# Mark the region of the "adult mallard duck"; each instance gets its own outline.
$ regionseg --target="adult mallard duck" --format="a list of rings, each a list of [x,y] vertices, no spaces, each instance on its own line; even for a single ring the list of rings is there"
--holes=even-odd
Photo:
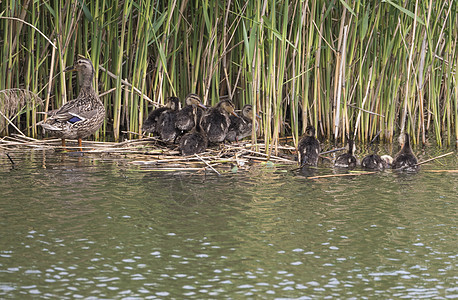
[[[209,109],[203,114],[201,121],[201,125],[202,129],[206,132],[209,142],[214,143],[218,143],[223,142],[226,137],[230,124],[229,113],[237,117],[238,117],[234,110],[234,106],[232,102],[228,100],[221,100],[216,106]]]
[[[345,168],[352,168],[356,167],[356,163],[357,161],[355,156],[354,155],[356,148],[352,139],[348,139],[348,152],[340,155],[336,159],[334,164],[336,167]]]
[[[65,104],[58,109],[46,113],[49,117],[44,121],[37,123],[47,132],[51,135],[62,139],[62,146],[65,147],[65,139],[78,139],[78,145],[82,151],[82,139],[92,134],[100,128],[105,118],[105,109],[103,104],[100,100],[92,85],[92,81],[94,74],[94,70],[91,60],[81,57],[71,66],[66,68],[64,72],[74,71],[78,72],[78,79],[80,90],[77,98],[70,101]]]
[[[309,124],[306,129],[304,136],[300,140],[298,146],[298,159],[301,167],[308,165],[311,166],[316,166],[318,161],[320,150],[320,145],[318,141],[315,137],[315,128]]]
[[[252,132],[253,124],[253,108],[251,104],[247,104],[242,108],[241,117],[237,117],[233,115],[230,115],[230,125],[226,136],[226,140],[230,142],[238,141],[248,136],[251,136]],[[258,125],[255,119],[255,130],[257,130]],[[258,118],[260,117],[257,115],[255,116]]]
[[[181,153],[185,156],[203,152],[207,148],[208,144],[208,140],[207,136],[205,132],[201,127],[197,119],[197,111],[192,114],[194,114],[194,126],[192,130],[184,135],[180,140],[180,147]],[[194,107],[194,111],[199,109],[196,107]]]
[[[175,140],[178,136],[179,132],[176,128],[176,116],[180,105],[179,98],[175,97],[169,97],[167,104],[167,109],[161,113],[158,119],[157,124],[157,130],[159,133],[162,141],[169,142],[175,142]]]
[[[419,167],[417,164],[418,163],[417,159],[413,153],[410,144],[410,139],[408,133],[400,134],[399,141],[401,146],[401,150],[397,153],[394,159],[392,166],[393,169],[399,169],[409,171],[417,171]]]
[[[176,116],[176,127],[183,132],[188,132],[195,127],[195,121],[200,122],[201,117],[206,108],[201,102],[200,98],[197,94],[191,93],[185,99],[186,106],[179,111]],[[197,118],[194,117],[196,114]],[[196,107],[198,109],[193,109]]]

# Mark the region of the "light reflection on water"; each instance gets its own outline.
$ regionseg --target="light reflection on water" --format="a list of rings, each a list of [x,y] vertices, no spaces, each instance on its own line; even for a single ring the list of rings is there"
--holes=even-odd
[[[2,232],[0,236],[0,297],[11,297],[75,298],[82,297],[115,298],[133,297],[148,298],[180,298],[245,297],[280,298],[315,297],[358,298],[379,296],[385,298],[458,297],[456,286],[456,199],[458,184],[457,175],[452,173],[429,173],[427,168],[456,169],[456,156],[445,160],[445,166],[437,165],[424,166],[418,174],[398,174],[388,171],[369,176],[308,180],[300,174],[260,165],[249,171],[217,177],[212,174],[205,176],[160,174],[129,165],[126,160],[93,156],[77,158],[50,152],[35,151],[27,153],[14,153],[18,166],[12,170],[7,160],[0,156],[1,192],[0,209]],[[325,169],[317,169],[315,175],[330,173]]]

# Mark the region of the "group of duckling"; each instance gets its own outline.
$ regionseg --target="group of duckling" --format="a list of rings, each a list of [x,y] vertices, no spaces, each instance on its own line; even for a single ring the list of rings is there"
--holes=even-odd
[[[394,159],[388,155],[379,156],[378,154],[372,154],[365,156],[361,162],[361,166],[365,169],[380,170],[391,167],[390,168],[411,171],[418,171],[418,162],[411,148],[410,144],[409,135],[406,133],[401,134],[399,139],[401,148],[399,152],[395,155]],[[298,147],[298,159],[301,167],[312,166],[317,166],[320,152],[320,145],[315,136],[315,128],[312,126],[308,126],[304,135],[299,142]],[[356,148],[353,141],[349,138],[347,152],[338,156],[334,162],[334,166],[338,168],[347,168],[351,169],[357,167],[357,160],[355,156],[355,152]]]
[[[236,114],[234,104],[228,100],[222,100],[215,106],[207,109],[201,102],[198,95],[191,93],[185,99],[186,106],[180,110],[180,100],[176,97],[169,97],[166,106],[155,109],[148,116],[143,125],[143,131],[158,134],[162,141],[175,143],[179,140],[179,147],[182,155],[191,155],[205,151],[210,143],[216,144],[225,141],[231,142],[240,140],[252,134],[253,126],[257,131],[257,123],[253,116],[259,117],[254,113],[251,105],[245,105],[240,116]],[[92,85],[92,81],[94,74],[94,68],[91,61],[83,57],[79,57],[73,66],[66,68],[64,72],[77,71],[80,91],[76,99],[71,100],[56,110],[46,112],[47,118],[39,123],[45,131],[52,135],[62,139],[62,146],[65,147],[65,139],[72,139],[77,138],[80,149],[82,148],[81,142],[82,138],[87,137],[102,126],[105,116],[105,109]],[[397,154],[394,159],[387,155],[381,156],[374,154],[366,156],[361,163],[361,167],[369,169],[383,169],[389,167],[416,171],[418,167],[417,160],[411,149],[408,133],[403,133],[400,137],[401,150]],[[315,130],[314,126],[308,126],[298,145],[298,159],[301,166],[317,166],[321,146],[315,136]],[[355,168],[357,160],[354,154],[355,148],[353,141],[349,138],[348,147],[348,152],[337,157],[334,163],[335,167],[348,168]]]
[[[206,150],[209,144],[216,144],[224,142],[225,140],[231,142],[240,140],[252,134],[253,125],[253,109],[251,105],[247,104],[242,108],[241,117],[236,113],[234,105],[230,100],[222,100],[214,106],[207,109],[201,102],[200,98],[197,94],[191,93],[185,99],[185,106],[180,110],[180,100],[176,97],[169,97],[164,107],[157,108],[150,113],[144,123],[142,129],[145,132],[159,135],[162,141],[170,143],[178,143],[181,154],[186,156],[200,153]]]

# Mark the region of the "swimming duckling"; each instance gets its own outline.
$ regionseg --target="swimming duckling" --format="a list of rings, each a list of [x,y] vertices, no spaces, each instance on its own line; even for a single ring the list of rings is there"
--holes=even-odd
[[[216,106],[209,109],[203,114],[201,121],[201,125],[202,129],[206,132],[209,142],[216,143],[223,142],[226,137],[230,124],[229,113],[237,117],[238,117],[234,110],[234,106],[232,102],[228,100],[224,100],[219,102]]]
[[[158,121],[161,114],[165,111],[172,108],[170,107],[175,104],[173,103],[175,102],[167,102],[166,106],[160,107],[150,112],[147,118],[144,122],[142,126],[142,131],[149,133],[152,133],[159,134],[158,125]]]
[[[157,130],[159,133],[162,141],[169,142],[174,142],[177,137],[179,132],[175,126],[176,119],[176,115],[179,109],[179,105],[180,105],[178,97],[169,97],[167,104],[168,109],[162,112],[159,117],[157,123]]]
[[[203,113],[202,113],[206,108],[201,102],[200,97],[196,94],[192,93],[187,96],[185,100],[186,106],[179,111],[176,116],[176,126],[180,131],[186,132],[192,129],[195,125],[195,121],[194,114],[197,114],[197,122],[200,122],[201,117]],[[194,107],[198,107],[204,109],[202,110],[200,109],[194,110]]]
[[[298,159],[301,167],[307,165],[312,166],[316,166],[317,164],[320,151],[320,145],[318,141],[315,137],[315,128],[309,124],[306,129],[304,136],[300,140],[298,146]]]
[[[400,135],[399,140],[401,146],[401,150],[397,153],[392,164],[392,168],[397,169],[404,169],[408,171],[417,171],[419,167],[417,164],[418,163],[417,159],[413,153],[410,144],[409,134],[405,133]]]
[[[364,157],[361,163],[361,166],[366,169],[383,170],[387,165],[386,166],[386,161],[379,156],[378,154],[371,154]]]
[[[232,115],[229,116],[231,122],[226,136],[226,140],[230,142],[238,141],[248,136],[251,136],[253,125],[253,108],[251,104],[246,104],[242,109],[242,117],[236,117]],[[258,124],[255,119],[255,130],[257,130]],[[256,116],[258,119],[259,117],[257,114]]]
[[[201,128],[200,124],[197,120],[198,116],[196,111],[192,114],[194,114],[194,123],[195,125],[192,130],[181,137],[180,144],[180,149],[183,156],[191,155],[205,151],[208,145],[208,139],[205,131]],[[198,108],[194,106],[194,110],[198,110]]]
[[[356,167],[356,157],[354,156],[355,148],[356,148],[352,139],[348,139],[348,152],[340,155],[337,158],[334,165],[337,167],[346,168],[352,168]]]

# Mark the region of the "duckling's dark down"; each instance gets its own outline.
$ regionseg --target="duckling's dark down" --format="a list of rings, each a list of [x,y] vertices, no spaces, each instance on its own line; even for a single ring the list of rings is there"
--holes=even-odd
[[[320,150],[320,145],[318,141],[315,137],[315,128],[309,124],[306,129],[304,136],[300,140],[298,146],[298,159],[301,167],[306,166],[317,166]]]
[[[168,109],[162,112],[158,119],[157,127],[160,135],[161,140],[167,142],[174,142],[177,137],[179,133],[175,125],[176,121],[176,116],[179,109],[179,99],[176,97],[169,97],[167,105]]]
[[[401,149],[396,155],[393,162],[392,167],[393,169],[397,169],[409,171],[417,171],[419,167],[417,159],[413,153],[410,144],[410,139],[408,134],[404,132],[399,138]]]
[[[193,129],[189,132],[182,136],[180,140],[180,148],[182,155],[186,156],[196,154],[205,151],[208,145],[208,139],[205,131],[201,128],[200,124],[197,120],[197,112],[194,112],[194,121],[195,125]],[[194,109],[196,110],[199,108],[195,107]]]
[[[352,168],[356,167],[356,163],[357,161],[355,155],[354,157],[355,148],[354,143],[352,139],[348,139],[348,152],[340,155],[337,158],[334,165],[337,167],[344,168]]]
[[[237,117],[233,115],[230,115],[230,124],[226,138],[227,141],[232,142],[241,140],[246,137],[251,136],[253,127],[253,108],[251,104],[246,104],[242,109],[241,117]],[[258,125],[255,119],[255,131]]]
[[[176,118],[176,127],[183,132],[187,132],[194,128],[195,124],[195,119],[197,119],[197,122],[200,122],[203,112],[206,108],[201,102],[199,96],[196,94],[192,93],[187,96],[185,100],[186,106],[179,111],[178,112]],[[198,118],[193,118],[195,113]],[[198,108],[195,111],[194,107]]]
[[[203,114],[201,121],[201,125],[202,129],[206,132],[209,142],[214,143],[218,143],[223,142],[226,137],[230,124],[229,113],[238,117],[234,110],[234,106],[230,100],[224,100],[219,102],[216,106],[209,109]]]
[[[364,157],[361,163],[361,166],[366,169],[382,170],[383,169],[387,167],[386,161],[383,159],[377,154],[371,154]]]
[[[161,114],[168,109],[170,109],[166,106],[164,106],[153,110],[149,114],[147,118],[144,122],[142,128],[143,131],[148,133],[152,133],[159,134],[158,127],[158,121]]]

